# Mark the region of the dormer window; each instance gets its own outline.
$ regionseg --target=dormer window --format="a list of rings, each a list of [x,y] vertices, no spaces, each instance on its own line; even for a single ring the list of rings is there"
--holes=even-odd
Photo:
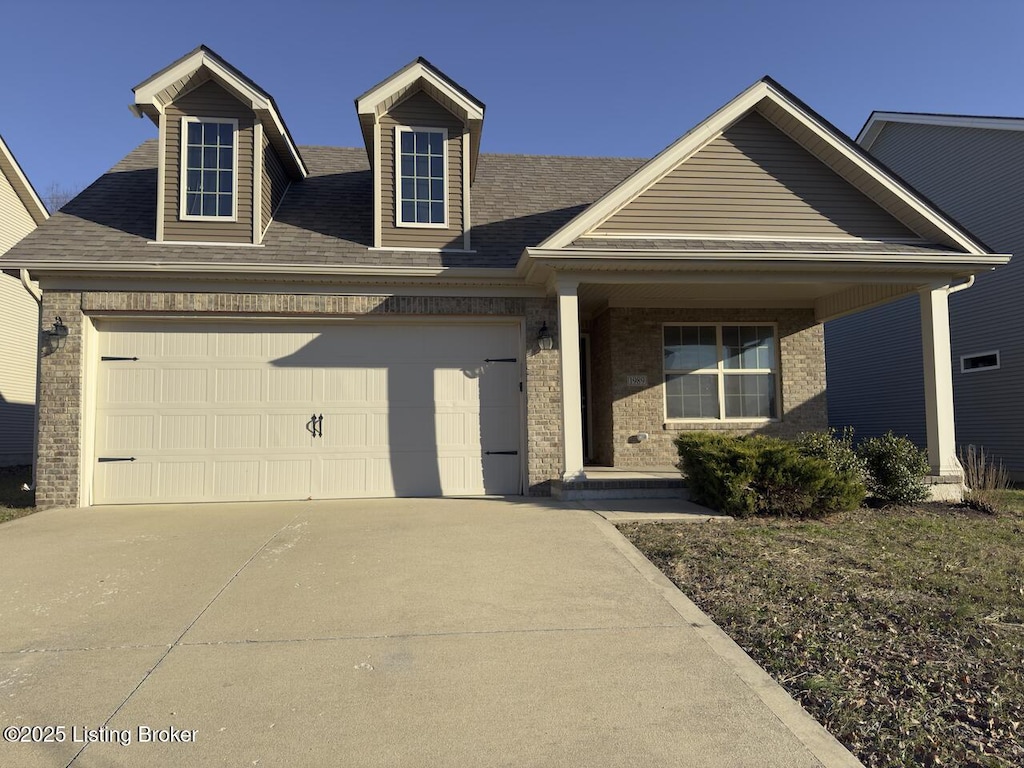
[[[182,117],[183,149],[181,218],[186,219],[205,219],[234,221],[237,215],[235,173],[237,165],[237,143],[238,121],[233,119],[216,118]]]
[[[401,126],[396,128],[397,167],[399,176],[396,205],[398,226],[447,227],[446,178],[447,156],[447,130],[442,128],[413,128]]]

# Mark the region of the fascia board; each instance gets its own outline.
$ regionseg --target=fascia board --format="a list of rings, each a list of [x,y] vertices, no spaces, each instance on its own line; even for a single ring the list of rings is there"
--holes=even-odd
[[[968,253],[981,255],[990,253],[985,247],[940,214],[887,172],[833,133],[817,116],[805,110],[769,85],[770,98],[813,131],[832,148],[851,162],[867,175],[879,182],[888,190],[897,196],[917,213],[943,232]]]
[[[856,142],[868,150],[887,123],[904,123],[947,127],[974,128],[994,130],[1024,131],[1024,118],[920,113],[888,112],[874,111],[858,134]]]
[[[663,150],[634,173],[592,204],[583,212],[547,238],[538,246],[542,249],[564,248],[588,231],[595,227],[710,141],[757,104],[767,93],[767,84],[760,81],[754,84]]]
[[[201,50],[186,58],[170,69],[133,88],[136,98],[136,105],[147,104],[155,104],[157,95],[176,81],[186,77],[205,65],[220,82],[249,104],[254,109],[266,109],[271,108],[268,96],[255,90],[221,65],[220,63]]]
[[[37,225],[49,218],[49,213],[11,151],[0,135],[0,170],[7,175],[20,199],[28,212]]]
[[[467,120],[482,120],[484,115],[483,110],[420,62],[416,62],[411,66],[393,75],[366,93],[356,99],[357,114],[375,114],[377,106],[391,94],[412,84],[422,78],[442,92],[465,111]]]
[[[625,270],[636,269],[651,265],[664,269],[666,265],[675,263],[684,269],[693,263],[731,265],[739,264],[770,270],[788,265],[799,264],[804,266],[841,264],[885,266],[972,269],[985,270],[1008,264],[1011,255],[986,254],[982,255],[966,254],[932,255],[897,253],[873,253],[746,251],[742,252],[700,251],[630,251],[628,255],[619,252],[563,249],[527,249],[528,258],[551,266],[588,262],[606,268],[610,266]]]
[[[359,276],[371,278],[390,279],[401,277],[442,277],[446,279],[478,279],[515,280],[515,269],[484,268],[373,266],[335,266],[300,264],[233,263],[229,264],[204,262],[181,262],[173,263],[132,259],[128,261],[105,262],[32,260],[28,262],[5,260],[4,268],[28,269],[34,272],[119,273],[133,272],[175,274],[215,274],[248,275]]]

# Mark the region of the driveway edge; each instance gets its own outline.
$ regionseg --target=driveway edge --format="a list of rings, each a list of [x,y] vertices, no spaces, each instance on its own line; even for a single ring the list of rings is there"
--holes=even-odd
[[[673,608],[772,712],[785,727],[827,768],[864,768],[863,764],[784,690],[780,685],[678,588],[608,521],[594,512],[592,521],[639,573],[647,579]]]

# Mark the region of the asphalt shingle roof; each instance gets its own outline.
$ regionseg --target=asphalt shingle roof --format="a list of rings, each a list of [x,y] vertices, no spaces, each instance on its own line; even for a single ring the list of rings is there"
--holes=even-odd
[[[481,154],[472,196],[471,253],[437,253],[402,251],[372,251],[372,176],[364,148],[300,147],[311,173],[307,179],[292,184],[265,235],[263,248],[154,244],[157,173],[157,142],[149,139],[5,255],[5,260],[29,266],[39,262],[100,262],[221,263],[337,265],[440,266],[514,268],[524,248],[538,244],[646,162],[638,159]]]

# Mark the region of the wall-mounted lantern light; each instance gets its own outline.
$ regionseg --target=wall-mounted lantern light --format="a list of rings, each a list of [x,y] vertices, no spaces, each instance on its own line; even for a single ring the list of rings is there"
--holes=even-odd
[[[46,354],[51,354],[57,351],[63,347],[69,333],[69,329],[63,322],[61,316],[56,316],[51,329],[42,330],[42,337],[44,352]]]
[[[544,321],[538,333],[537,340],[538,345],[541,350],[552,350],[554,341],[552,335]]]

